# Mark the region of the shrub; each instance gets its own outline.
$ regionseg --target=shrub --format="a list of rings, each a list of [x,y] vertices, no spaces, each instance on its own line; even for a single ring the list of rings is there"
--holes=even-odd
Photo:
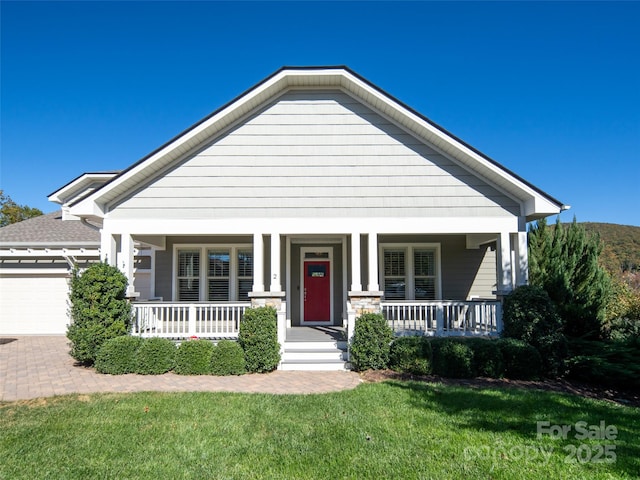
[[[386,320],[382,314],[376,313],[365,313],[356,319],[353,337],[350,348],[350,361],[353,367],[357,371],[361,371],[369,369],[384,369],[388,367],[390,347],[391,342],[393,338],[393,333]]]
[[[70,312],[72,322],[67,331],[67,337],[71,342],[70,355],[80,362],[90,365],[94,363],[98,351],[104,342],[112,338],[125,335],[129,332],[131,321],[131,306],[125,295],[128,282],[124,274],[115,267],[104,263],[98,263],[92,265],[83,272],[74,269],[71,281],[70,300],[71,305]]]
[[[211,373],[211,360],[214,347],[213,343],[208,340],[201,339],[197,340],[191,340],[181,343],[176,353],[175,360],[175,365],[174,372],[183,375],[203,375]]]
[[[498,341],[503,357],[506,377],[512,379],[517,379],[530,380],[539,378],[542,371],[542,361],[539,352],[532,346],[520,340],[506,338]]]
[[[135,367],[136,353],[142,342],[141,338],[126,335],[114,338],[105,341],[98,351],[94,365],[96,369],[99,373],[111,374],[115,375],[131,373],[135,372]]]
[[[484,338],[470,338],[464,340],[473,351],[473,371],[478,376],[494,378],[502,378],[504,375],[504,364],[502,352],[497,341]]]
[[[640,342],[637,338],[626,341],[606,342],[572,339],[570,343],[571,356],[568,361],[568,377],[580,381],[604,386],[634,390],[640,390]]]
[[[432,351],[430,343],[426,337],[415,336],[404,337],[396,338],[390,346],[389,361],[389,367],[394,370],[400,372],[418,375],[426,375],[430,373],[432,360]]]
[[[473,367],[473,352],[467,343],[449,338],[432,339],[433,357],[433,372],[438,375],[445,377],[456,378],[470,378],[474,376]]]
[[[562,322],[549,295],[542,288],[530,286],[520,286],[505,298],[503,321],[504,325],[503,336],[524,341],[537,349],[542,358],[544,375],[553,377],[561,375],[564,371],[564,362],[567,356],[567,342],[562,332]]]
[[[237,342],[228,340],[222,340],[214,347],[211,359],[211,373],[215,375],[240,375],[246,373],[245,359],[243,350]]]
[[[248,371],[261,373],[271,371],[275,369],[280,361],[280,345],[277,338],[277,319],[276,310],[271,307],[260,307],[246,310],[240,324],[238,341],[244,352],[246,368]]]
[[[143,340],[136,354],[135,365],[135,373],[146,375],[154,375],[166,373],[174,368],[175,361],[176,347],[174,343],[170,340],[164,338],[154,337]]]

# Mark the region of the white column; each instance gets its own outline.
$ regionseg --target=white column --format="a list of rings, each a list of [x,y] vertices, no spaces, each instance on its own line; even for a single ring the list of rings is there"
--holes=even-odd
[[[518,232],[515,244],[515,251],[516,263],[515,267],[516,279],[516,286],[527,285],[529,280],[528,277],[528,252],[527,231],[523,232]]]
[[[362,291],[360,260],[361,262],[360,245],[360,233],[352,233],[351,238],[351,262],[352,276],[351,291]]]
[[[262,233],[254,233],[253,238],[253,287],[252,285],[253,292],[264,292],[264,245]]]
[[[119,267],[125,275],[128,281],[127,294],[129,296],[135,292],[134,283],[134,243],[131,234],[122,234],[121,239],[121,250],[120,263]]]
[[[280,268],[281,270],[280,253],[280,233],[271,233],[271,256],[270,260],[271,266],[271,271],[270,292],[279,292],[282,290],[281,283],[281,275]]]
[[[497,288],[499,296],[509,293],[512,289],[512,268],[511,257],[510,232],[501,232],[497,238]]]
[[[377,233],[368,233],[368,291],[379,291],[378,274],[378,258],[377,237]]]
[[[117,260],[116,241],[113,235],[109,232],[102,230],[101,233],[100,259],[102,262],[106,262],[115,267]]]

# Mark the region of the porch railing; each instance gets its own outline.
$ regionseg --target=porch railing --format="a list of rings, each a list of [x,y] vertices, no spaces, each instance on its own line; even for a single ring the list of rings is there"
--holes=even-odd
[[[146,337],[185,338],[193,336],[205,338],[234,338],[238,336],[239,324],[245,310],[251,306],[250,302],[232,303],[192,303],[170,302],[140,302],[132,303],[134,320],[131,334]]]
[[[502,329],[502,313],[501,302],[497,301],[432,301],[428,302],[396,301],[383,301],[381,305],[383,314],[391,327],[398,334],[411,334],[441,336],[472,335],[498,335]]]

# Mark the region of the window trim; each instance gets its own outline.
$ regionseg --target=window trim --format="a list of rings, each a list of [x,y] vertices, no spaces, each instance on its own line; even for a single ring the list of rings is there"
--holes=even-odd
[[[172,292],[172,301],[178,302],[178,276],[179,263],[178,252],[182,250],[199,250],[200,254],[199,289],[199,302],[214,303],[220,303],[239,302],[244,300],[238,300],[239,281],[238,268],[238,260],[237,256],[239,250],[248,250],[253,252],[253,245],[249,243],[235,244],[223,243],[219,244],[215,243],[213,244],[173,244],[173,251]],[[207,270],[207,251],[218,249],[228,249],[230,257],[229,300],[225,302],[223,301],[216,301],[202,300],[207,298],[207,290],[209,277]]]
[[[408,297],[403,300],[392,300],[395,301],[415,301],[415,283],[414,250],[433,250],[435,253],[435,300],[442,300],[442,285],[441,262],[441,244],[433,242],[427,243],[399,243],[380,243],[378,247],[378,267],[380,291],[385,292],[384,259],[384,251],[388,249],[401,250],[405,250],[405,272],[406,282],[405,295]]]

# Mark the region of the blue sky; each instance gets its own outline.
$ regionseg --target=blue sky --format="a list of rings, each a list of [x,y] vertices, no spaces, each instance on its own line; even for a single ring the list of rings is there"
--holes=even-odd
[[[17,202],[49,211],[57,209],[45,197],[83,172],[123,169],[284,65],[348,65],[353,70],[556,198],[573,207],[561,219],[640,225],[640,2],[628,2],[190,2],[1,2],[0,187]]]

